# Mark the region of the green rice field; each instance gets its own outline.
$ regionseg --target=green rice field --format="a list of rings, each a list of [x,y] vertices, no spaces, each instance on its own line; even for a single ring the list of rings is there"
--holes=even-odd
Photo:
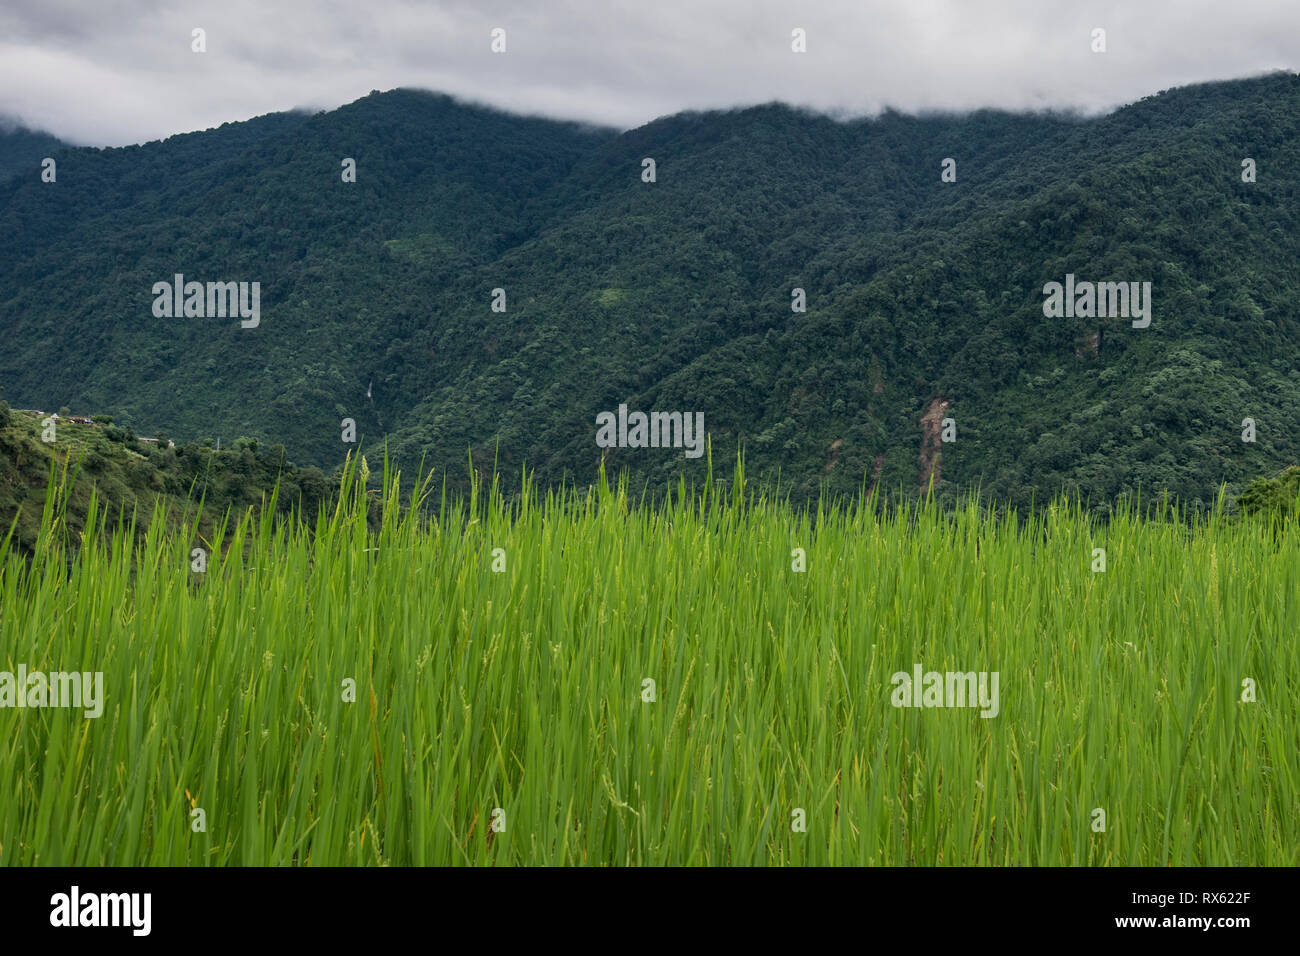
[[[1076,503],[1056,501],[1028,517],[922,506],[882,509],[872,499],[803,511],[732,484],[678,490],[651,506],[619,484],[548,493],[519,478],[508,500],[493,483],[464,496],[353,466],[345,472],[338,506],[307,522],[234,514],[205,537],[195,510],[184,526],[155,519],[145,531],[93,510],[85,534],[67,532],[57,483],[52,483],[34,557],[0,536],[0,671],[102,672],[102,715],[54,706],[0,707],[0,863],[11,865],[1295,865],[1300,862],[1300,537],[1294,526],[1238,520],[1220,505],[1205,519],[1142,518],[1123,510],[1101,525]],[[895,673],[998,673],[996,716],[971,706],[896,706]]]

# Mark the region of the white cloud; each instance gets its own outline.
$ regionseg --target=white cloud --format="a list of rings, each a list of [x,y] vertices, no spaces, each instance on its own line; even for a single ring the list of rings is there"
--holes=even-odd
[[[702,0],[512,2],[380,0],[338,2],[223,0],[219,3],[167,4],[146,0],[20,0],[0,10],[0,111],[76,142],[115,145],[148,140],[295,107],[335,107],[376,90],[404,86],[432,89],[518,111],[593,121],[628,128],[679,110],[747,105],[775,99],[837,113],[872,114],[887,106],[905,110],[1051,107],[1095,113],[1175,85],[1255,74],[1300,63],[1300,5],[1291,0],[1146,0],[1142,3],[1077,0],[753,0],[745,3]],[[488,35],[496,25],[507,29],[508,53],[492,55]],[[790,52],[790,30],[807,29],[808,53]],[[1106,28],[1108,53],[1090,52],[1090,30]],[[190,30],[207,30],[208,53],[190,52]]]

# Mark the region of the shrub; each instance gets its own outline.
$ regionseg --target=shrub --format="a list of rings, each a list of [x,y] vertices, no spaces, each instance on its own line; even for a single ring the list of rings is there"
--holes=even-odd
[[[1269,517],[1275,515],[1284,521],[1300,514],[1300,466],[1293,465],[1273,477],[1261,477],[1254,480],[1237,500],[1242,513],[1251,516]]]

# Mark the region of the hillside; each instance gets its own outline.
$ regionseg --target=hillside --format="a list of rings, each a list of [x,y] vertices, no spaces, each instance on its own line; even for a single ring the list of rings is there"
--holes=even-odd
[[[284,514],[293,510],[312,520],[321,504],[332,500],[333,486],[317,468],[298,469],[287,460],[282,446],[262,447],[256,440],[242,439],[223,449],[193,443],[179,445],[165,436],[141,439],[106,416],[65,415],[9,408],[0,401],[0,542],[12,529],[17,551],[28,554],[34,552],[50,486],[67,497],[56,504],[71,543],[77,545],[88,521],[93,493],[98,513],[107,513],[113,528],[121,516],[140,536],[147,532],[158,505],[170,531],[194,521],[199,501],[203,504],[198,529],[205,538],[228,511],[236,520],[250,508],[269,502],[278,482],[277,512]]]
[[[43,132],[31,130],[19,124],[0,118],[0,180],[26,174],[35,177],[40,177],[42,160],[68,147],[55,137]]]
[[[794,495],[856,491],[866,482],[914,493],[932,475],[946,501],[968,486],[1020,506],[1065,489],[1103,505],[1124,493],[1167,489],[1193,504],[1300,458],[1300,285],[1293,264],[1300,259],[1300,76],[1280,75],[1162,92],[1100,119],[982,113],[840,122],[780,106],[667,117],[625,133],[505,114],[414,91],[376,93],[328,114],[281,114],[129,148],[61,153],[57,185],[26,177],[0,183],[0,384],[12,405],[96,408],[143,432],[161,430],[185,441],[246,435],[283,444],[290,459],[328,469],[344,459],[341,420],[354,418],[363,450],[375,456],[385,439],[397,462],[461,474],[468,450],[482,469],[532,467],[543,482],[592,481],[601,461],[595,416],[618,409],[702,412],[721,475],[743,445],[750,475],[777,477]],[[1152,323],[1136,330],[1127,318],[1045,318],[1043,285],[1070,274],[1092,281],[1151,282]],[[231,318],[155,318],[153,285],[180,272],[189,280],[261,282],[260,322],[252,329]],[[605,464],[656,484],[706,467],[677,448],[604,450]],[[356,158],[357,182],[341,181],[342,158]],[[641,182],[642,158],[656,159],[657,182]],[[794,287],[806,289],[807,313],[790,311]],[[944,158],[957,159],[957,182],[940,181]],[[1241,181],[1244,157],[1257,161],[1258,182]],[[956,423],[956,442],[938,440],[944,417]],[[1256,420],[1257,442],[1241,441],[1244,418]],[[490,309],[495,288],[506,289],[506,312]]]

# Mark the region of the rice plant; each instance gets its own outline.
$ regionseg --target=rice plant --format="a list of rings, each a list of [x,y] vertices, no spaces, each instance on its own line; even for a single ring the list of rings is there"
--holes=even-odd
[[[1296,865],[1299,861],[1300,536],[1291,525],[1231,520],[1220,503],[1207,518],[1141,518],[1125,509],[1101,526],[1076,502],[1057,500],[1026,517],[967,506],[947,514],[930,503],[882,510],[873,497],[801,511],[743,485],[680,487],[651,506],[616,481],[588,489],[538,490],[523,475],[509,500],[496,479],[456,499],[427,478],[408,487],[385,465],[378,476],[353,462],[344,471],[337,503],[308,520],[275,520],[272,507],[200,525],[198,504],[183,523],[92,513],[77,541],[65,529],[57,483],[51,483],[34,558],[0,543],[0,670],[103,673],[102,715],[67,707],[0,707],[0,863],[15,865]],[[997,714],[972,706],[895,706],[896,676],[916,670],[999,675]]]

